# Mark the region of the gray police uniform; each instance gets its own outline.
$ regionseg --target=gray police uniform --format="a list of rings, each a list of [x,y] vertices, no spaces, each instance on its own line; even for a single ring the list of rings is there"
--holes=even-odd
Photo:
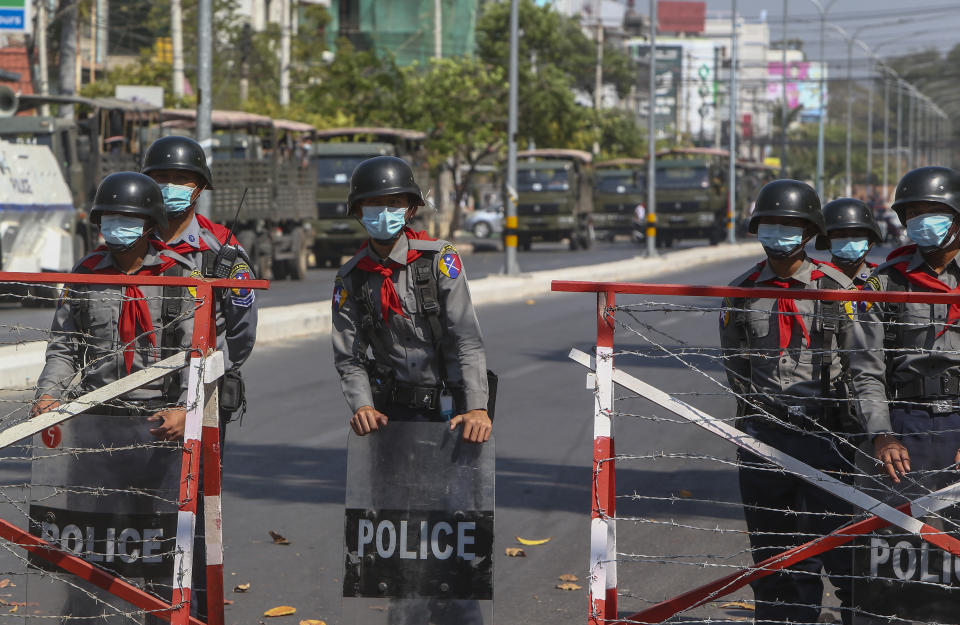
[[[404,412],[403,408],[437,417],[438,412],[439,388],[444,385],[459,395],[457,411],[487,409],[488,390],[485,354],[479,325],[472,303],[466,277],[455,248],[446,241],[411,239],[401,235],[387,259],[381,259],[370,246],[362,249],[338,271],[334,288],[332,341],[336,367],[340,375],[342,390],[352,413],[364,406],[374,406],[374,394],[365,364],[368,345],[373,350],[376,361],[395,374],[395,390],[388,403],[395,412]],[[409,250],[418,250],[432,257],[431,269],[436,280],[443,336],[435,337],[428,318],[418,301],[416,276],[407,261]],[[383,322],[380,298],[383,275],[360,270],[356,266],[364,256],[383,266],[394,267],[392,278],[405,315],[391,313],[387,324]],[[373,327],[365,330],[359,300],[363,296],[372,310]],[[379,343],[388,353],[376,353],[374,343]],[[439,341],[441,354],[437,354],[434,341]]]
[[[119,336],[119,317],[125,287],[116,285],[72,284],[66,286],[55,314],[46,353],[46,363],[37,383],[36,398],[46,394],[60,400],[90,392],[128,375],[122,342]],[[163,286],[140,286],[148,307],[155,332],[156,348],[144,337],[139,337],[135,342],[131,372],[146,368],[182,349],[191,347],[193,332],[193,300],[186,289],[179,289],[183,301],[180,307],[181,313],[166,320],[162,309],[164,301]],[[151,411],[168,404],[186,405],[186,376],[171,375],[131,391],[118,399],[122,402],[131,402]],[[112,254],[106,251],[95,251],[81,260],[74,269],[74,273],[98,273],[108,268],[116,268]],[[144,268],[161,264],[166,257],[176,260],[179,267],[189,270],[193,265],[186,259],[171,250],[158,251],[151,247],[144,259]],[[79,385],[74,389],[71,385],[76,373],[80,373]],[[170,379],[175,379],[176,384],[170,385]],[[138,335],[144,331],[138,327]]]
[[[949,310],[947,304],[879,303],[861,305],[857,323],[850,337],[852,383],[864,427],[869,434],[896,433],[911,454],[912,471],[938,470],[952,465],[955,453],[960,446],[960,411],[957,404],[960,391],[960,326],[947,324]],[[960,284],[960,264],[955,257],[939,275],[930,268],[919,251],[906,252],[881,264],[864,288],[879,291],[929,291],[913,283],[892,266],[905,261],[907,271],[919,270],[955,290]]]
[[[226,369],[239,368],[251,354],[255,342],[258,317],[258,306],[253,289],[243,292],[220,289],[225,293],[218,299],[216,314],[217,348],[224,352]],[[194,264],[193,274],[212,277],[213,259],[223,245],[214,233],[202,227],[195,216],[190,224],[177,240],[168,242],[168,246],[176,248]],[[231,278],[252,278],[253,274],[245,251],[241,249],[230,273]],[[201,251],[201,240],[209,248],[209,252]],[[188,252],[187,246],[193,249]]]
[[[793,322],[788,346],[781,351],[778,307],[776,299],[727,298],[721,318],[720,338],[729,385],[747,401],[739,400],[739,427],[746,433],[790,455],[823,470],[848,473],[851,467],[842,453],[842,446],[829,432],[838,428],[838,410],[847,408],[831,400],[845,365],[836,348],[842,344],[850,324],[839,321],[841,306],[826,310],[824,301],[793,300],[810,338],[809,346],[800,325]],[[740,451],[739,483],[754,561],[758,562],[805,541],[810,534],[827,534],[844,523],[843,514],[851,512],[849,505],[800,479],[782,472],[753,454]],[[828,572],[844,605],[850,604],[849,557],[835,550],[796,564],[786,571],[762,578],[752,583],[757,601],[756,623],[795,622],[817,622],[822,600],[823,585],[819,574],[822,568]],[[730,286],[770,287],[770,281],[789,282],[791,289],[852,289],[851,280],[835,267],[806,259],[794,275],[786,280],[779,278],[768,265],[754,267],[733,281]],[[829,386],[825,391],[822,371],[829,371]],[[825,274],[814,278],[816,269]],[[845,623],[850,615],[844,610]]]

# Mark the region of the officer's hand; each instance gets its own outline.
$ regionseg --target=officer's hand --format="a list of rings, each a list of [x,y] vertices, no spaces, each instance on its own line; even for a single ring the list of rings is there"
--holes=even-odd
[[[492,430],[492,423],[488,415],[486,410],[471,410],[464,414],[458,415],[451,419],[450,424],[450,431],[454,430],[458,425],[463,424],[463,439],[470,442],[481,443],[488,441]]]
[[[875,456],[879,461],[883,463],[883,468],[896,484],[901,481],[897,474],[903,476],[911,469],[908,449],[893,436],[884,434],[874,438],[874,446]]]
[[[356,412],[350,420],[350,425],[354,432],[359,436],[363,436],[373,431],[379,430],[380,426],[386,426],[388,421],[388,417],[371,406],[362,406]]]
[[[48,394],[44,394],[35,401],[31,408],[30,415],[32,417],[54,410],[60,406],[60,402],[50,395]]]
[[[159,439],[169,441],[180,440],[184,437],[186,409],[177,407],[162,410],[147,418],[147,421],[160,424],[158,427],[150,429],[150,433],[155,437]]]

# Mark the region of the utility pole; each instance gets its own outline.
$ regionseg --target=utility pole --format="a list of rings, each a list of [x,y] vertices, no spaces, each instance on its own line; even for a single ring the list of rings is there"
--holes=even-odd
[[[889,95],[890,79],[885,71],[884,78],[884,133],[883,166],[883,173],[882,184],[884,201],[887,201],[889,196],[888,191],[888,165],[889,159],[888,155],[889,149]]]
[[[657,0],[650,0],[650,26],[649,68],[648,117],[647,121],[648,131],[647,204],[646,216],[647,224],[646,230],[647,248],[647,256],[652,257],[657,256],[656,245],[656,128],[655,120],[656,108],[656,33],[658,25],[657,8]]]
[[[184,97],[184,75],[182,9],[181,0],[171,0],[171,36],[172,58],[172,92],[175,99],[179,101]]]
[[[508,108],[508,155],[506,189],[504,200],[505,218],[504,246],[505,250],[505,274],[516,275],[520,272],[517,260],[518,229],[517,204],[517,149],[518,115],[518,0],[511,0],[509,41],[510,53],[508,75],[509,85]]]
[[[852,59],[854,40],[853,36],[848,36],[847,45],[847,85],[846,102],[847,106],[846,117],[846,146],[845,163],[845,197],[852,197],[852,166],[851,162],[852,144],[852,103],[853,99],[852,88]]]
[[[873,160],[873,136],[874,132],[873,123],[874,91],[874,79],[872,75],[868,78],[868,109],[867,132],[866,174],[866,187],[867,199],[869,200],[872,194],[873,187],[872,182],[873,170],[872,172]],[[871,62],[871,75],[873,70],[873,66]]]
[[[443,55],[442,48],[442,0],[434,0],[434,58],[441,59]]]
[[[108,54],[108,46],[109,4],[108,0],[96,0],[95,6],[96,20],[96,30],[95,34],[96,46],[95,62],[103,69],[105,75],[106,65],[106,58]]]
[[[902,165],[903,161],[902,154],[902,123],[903,119],[902,110],[902,106],[903,84],[902,80],[898,77],[897,82],[897,123],[896,146],[896,180],[899,181],[902,176]]]
[[[287,107],[290,103],[290,70],[291,48],[291,9],[290,4],[291,0],[281,0],[281,22],[280,71],[280,86],[279,103],[281,107]]]
[[[907,159],[907,170],[909,171],[915,168],[914,152],[915,142],[915,96],[911,84],[909,92],[907,128]]]
[[[48,23],[47,0],[40,0],[38,4],[37,22],[36,33],[38,52],[39,76],[39,89],[41,95],[49,95],[49,79],[47,31]],[[45,103],[41,105],[41,115],[45,117],[50,116],[50,109],[48,104]]]
[[[594,8],[596,50],[595,84],[594,99],[594,107],[595,111],[599,111],[602,104],[603,66],[603,56],[604,32],[601,18],[602,6],[602,0],[595,0]]]
[[[782,41],[782,99],[781,122],[782,126],[781,131],[781,159],[780,176],[784,179],[787,175],[787,129],[788,115],[787,82],[788,73],[787,64],[787,26],[788,0],[783,0]]]
[[[212,168],[213,162],[212,129],[212,45],[213,35],[212,12],[212,0],[198,0],[198,33],[197,72],[198,90],[196,124],[196,139],[204,148],[208,163]],[[198,209],[201,215],[210,216],[210,203],[209,194],[201,194],[198,204]]]
[[[78,0],[60,0],[58,13],[61,17],[59,79],[59,92],[63,95],[73,95],[76,90],[76,77],[78,61],[77,55],[78,51],[77,41],[78,29]],[[66,104],[59,107],[59,116],[68,119],[74,119],[74,105]]]
[[[738,46],[737,1],[732,0],[731,28],[732,32],[730,82],[729,160],[728,203],[727,215],[728,219],[727,230],[727,242],[733,245],[736,241],[735,235],[736,219],[736,163],[737,151],[736,134],[737,106],[737,80]]]

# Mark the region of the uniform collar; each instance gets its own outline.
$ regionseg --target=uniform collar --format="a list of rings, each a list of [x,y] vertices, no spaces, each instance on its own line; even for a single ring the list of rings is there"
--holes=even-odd
[[[194,215],[187,227],[176,240],[168,242],[168,245],[175,246],[181,243],[185,243],[196,249],[200,247],[201,237],[201,230],[200,225],[195,215]]]
[[[937,275],[927,264],[919,249],[917,249],[911,257],[907,266],[907,271],[915,271],[921,268],[932,275]],[[955,272],[960,270],[960,254],[957,254],[947,265],[944,270],[945,271],[952,269]]]
[[[161,264],[162,260],[160,251],[150,245],[144,258],[142,267],[149,267]],[[94,267],[94,271],[99,271],[110,267],[122,271],[116,264],[114,255],[110,252],[104,254],[99,263]]]
[[[814,266],[806,256],[801,265],[795,273],[787,278],[801,283],[808,287],[813,281],[811,276]],[[783,280],[772,269],[769,261],[766,262],[755,283],[760,283],[772,280]]]
[[[386,260],[392,261],[399,265],[405,266],[407,263],[407,259],[409,248],[409,243],[406,236],[401,234]],[[374,249],[372,245],[367,245],[367,255],[374,261],[380,264],[388,264],[382,260]]]

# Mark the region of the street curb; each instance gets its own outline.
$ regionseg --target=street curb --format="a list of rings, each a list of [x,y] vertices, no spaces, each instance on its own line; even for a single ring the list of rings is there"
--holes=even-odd
[[[473,302],[477,307],[526,299],[550,293],[553,280],[614,281],[639,280],[682,268],[689,268],[716,261],[750,257],[760,258],[763,254],[761,246],[755,242],[691,248],[663,253],[655,258],[639,257],[607,263],[534,272],[517,276],[497,275],[470,281],[470,291]],[[257,344],[267,344],[290,339],[327,334],[331,331],[331,312],[329,300],[284,306],[260,308],[257,329]],[[15,388],[29,389],[33,387],[44,363],[45,342],[39,341],[0,348],[0,388],[11,390]]]

